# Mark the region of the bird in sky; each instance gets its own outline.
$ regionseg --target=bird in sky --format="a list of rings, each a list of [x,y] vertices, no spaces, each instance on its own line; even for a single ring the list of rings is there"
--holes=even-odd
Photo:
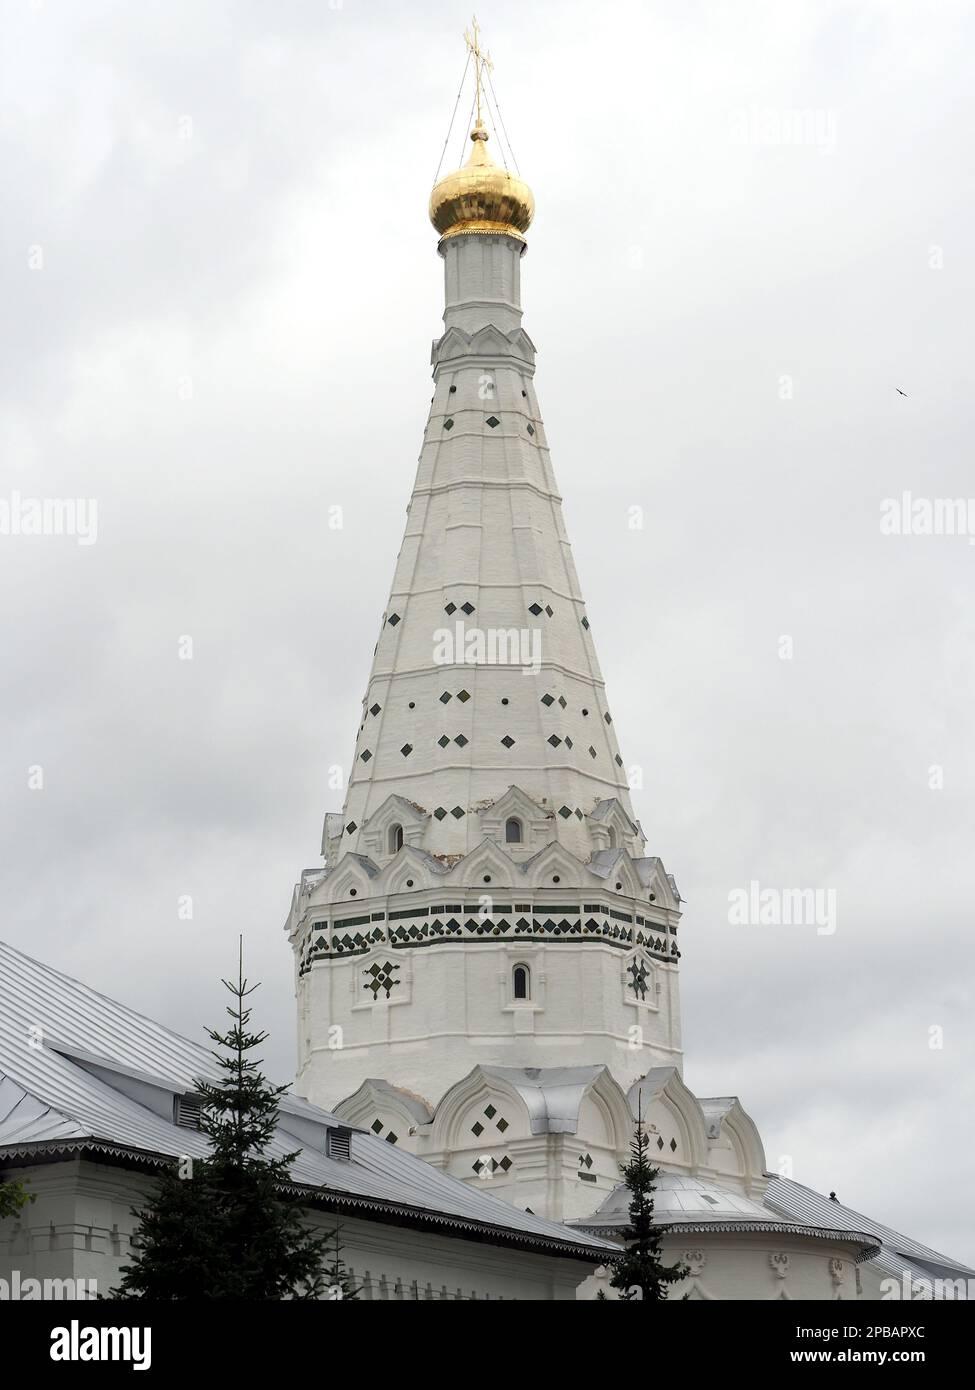
[[[906,397],[907,396],[907,395],[908,394],[899,388],[895,388],[895,389],[899,395]]]

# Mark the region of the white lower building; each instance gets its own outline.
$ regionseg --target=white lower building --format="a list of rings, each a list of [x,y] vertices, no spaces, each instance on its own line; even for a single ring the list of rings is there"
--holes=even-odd
[[[162,1163],[207,1153],[194,1095],[200,1078],[214,1079],[215,1065],[211,1052],[0,942],[0,1181],[22,1179],[34,1200],[15,1217],[0,1219],[0,1300],[105,1296],[119,1282],[119,1270],[133,1258],[134,1210],[143,1206]],[[343,1258],[363,1300],[574,1299],[580,1279],[592,1276],[613,1248],[602,1239],[513,1209],[487,1190],[471,1188],[388,1142],[297,1099],[283,1099],[271,1157],[302,1150],[292,1170],[295,1198],[302,1203],[308,1225],[339,1234]]]

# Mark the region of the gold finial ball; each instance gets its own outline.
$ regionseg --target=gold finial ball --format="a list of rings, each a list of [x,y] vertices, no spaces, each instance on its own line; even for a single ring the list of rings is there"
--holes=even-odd
[[[431,221],[443,239],[462,234],[504,234],[522,240],[534,216],[534,199],[528,184],[496,165],[487,150],[488,132],[479,124],[471,134],[473,147],[467,164],[438,182],[431,193],[429,211]]]

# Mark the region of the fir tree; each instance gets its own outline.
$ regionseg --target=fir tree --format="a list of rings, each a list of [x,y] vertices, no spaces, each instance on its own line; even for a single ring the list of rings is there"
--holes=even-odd
[[[326,1296],[331,1299],[354,1300],[359,1297],[354,1277],[347,1268],[342,1258],[338,1225],[334,1233],[334,1245],[331,1251],[331,1261],[327,1266],[325,1271],[327,1283]]]
[[[630,1225],[625,1231],[626,1250],[613,1264],[612,1287],[620,1291],[619,1296],[622,1301],[667,1299],[669,1285],[685,1278],[686,1270],[682,1265],[666,1266],[661,1260],[662,1229],[653,1223],[653,1194],[659,1170],[648,1158],[649,1138],[643,1126],[641,1105],[631,1146],[629,1163],[620,1166],[624,1181],[630,1193],[629,1213]]]
[[[9,1216],[15,1216],[28,1204],[36,1200],[36,1194],[26,1192],[23,1180],[16,1180],[6,1181],[0,1180],[0,1219]]]
[[[244,978],[240,963],[237,984],[222,981],[235,1000],[226,1010],[233,1021],[229,1031],[205,1030],[220,1050],[213,1053],[219,1068],[219,1080],[199,1083],[202,1106],[201,1128],[211,1143],[206,1159],[185,1159],[165,1169],[152,1201],[139,1213],[134,1263],[121,1268],[122,1280],[113,1297],[166,1300],[322,1298],[333,1283],[350,1284],[336,1241],[331,1270],[326,1267],[330,1238],[306,1228],[299,1204],[285,1193],[299,1150],[274,1159],[266,1154],[276,1128],[279,1099],[289,1088],[271,1086],[250,1054],[265,1041],[267,1034],[250,1030],[251,1009],[245,1002],[254,991]]]

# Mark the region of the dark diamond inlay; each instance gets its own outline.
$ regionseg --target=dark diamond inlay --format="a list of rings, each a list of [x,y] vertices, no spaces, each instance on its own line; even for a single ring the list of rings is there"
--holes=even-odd
[[[488,418],[486,422],[489,427],[493,428],[497,427],[500,423],[499,419],[493,415]]]
[[[374,703],[370,708],[370,714],[375,716],[381,711],[381,707],[378,703]]]
[[[645,999],[647,992],[648,971],[644,963],[634,960],[628,967],[628,972],[631,976],[631,987],[638,998]]]
[[[364,984],[363,988],[373,993],[374,1001],[378,1000],[380,990],[385,991],[385,998],[389,998],[393,989],[401,983],[395,979],[394,975],[401,967],[388,961],[381,966],[374,963],[369,970],[362,972],[373,977]]]
[[[404,744],[400,751],[403,757],[408,757],[413,750],[413,746],[408,743]]]
[[[441,748],[446,747],[449,743],[449,737],[443,734],[437,742]]]
[[[458,806],[455,806],[450,813],[456,820],[462,818],[465,814],[464,810]]]
[[[500,741],[505,747],[510,749],[515,744],[515,740],[509,735],[505,735]]]
[[[457,694],[457,698],[461,703],[465,703],[471,698],[470,694],[465,690],[463,690]]]
[[[536,616],[540,615],[543,610],[541,606],[537,603],[533,603],[533,604],[529,606],[529,610],[532,614]]]

